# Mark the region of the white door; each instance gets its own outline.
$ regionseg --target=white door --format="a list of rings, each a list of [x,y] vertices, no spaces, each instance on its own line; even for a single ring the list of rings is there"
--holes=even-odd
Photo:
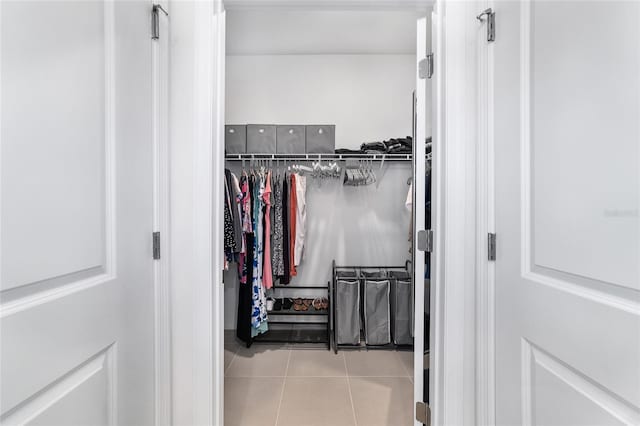
[[[497,259],[495,265],[495,420],[498,425],[640,425],[640,2],[611,2],[533,0],[495,3],[496,37],[491,46],[494,66],[493,115],[495,166],[495,231],[497,235]]]
[[[417,20],[416,83],[414,116],[413,175],[412,181],[413,195],[412,203],[413,207],[413,241],[412,254],[414,289],[414,381],[414,408],[417,403],[428,402],[425,393],[425,368],[424,361],[425,353],[428,352],[429,334],[425,327],[425,293],[428,289],[428,281],[425,275],[426,248],[420,243],[425,239],[426,225],[425,217],[426,189],[426,163],[425,159],[426,143],[428,125],[430,121],[428,93],[429,81],[426,70],[429,36],[429,25],[426,17]],[[415,426],[422,424],[414,417]]]
[[[153,281],[152,276],[152,145],[150,1],[117,2],[90,0],[66,2],[52,1],[4,1],[0,3],[0,33],[1,243],[1,307],[0,422],[4,425],[149,425],[154,423]]]

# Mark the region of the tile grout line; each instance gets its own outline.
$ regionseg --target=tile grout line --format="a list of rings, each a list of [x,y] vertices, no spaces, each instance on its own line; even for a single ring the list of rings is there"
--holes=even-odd
[[[240,345],[236,345],[236,348],[230,361],[228,366],[224,369],[224,376],[226,377],[227,372],[233,363],[239,350],[240,350]]]
[[[354,422],[354,425],[357,426],[358,424],[353,399],[351,387],[350,377],[345,355],[343,352],[342,355],[344,363],[347,382],[350,400],[352,409],[352,413]]]
[[[279,401],[276,417],[275,424],[274,426],[277,426],[279,421],[279,417],[281,409],[286,384],[286,380],[288,373],[290,362],[291,357],[292,349],[287,350],[289,351],[285,371],[283,378],[283,385]]]
[[[394,351],[396,359],[399,362],[406,374],[409,378],[413,383],[413,371],[409,371],[405,365],[401,357],[400,356],[398,351]],[[411,352],[413,356],[414,353],[415,352]]]

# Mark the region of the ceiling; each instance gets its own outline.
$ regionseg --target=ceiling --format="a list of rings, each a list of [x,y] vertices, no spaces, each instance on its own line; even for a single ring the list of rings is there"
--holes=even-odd
[[[227,55],[284,55],[307,54],[415,54],[416,44],[416,19],[427,13],[414,10],[379,9],[375,10],[353,8],[340,10],[321,10],[309,8],[231,8],[227,10],[226,37]]]

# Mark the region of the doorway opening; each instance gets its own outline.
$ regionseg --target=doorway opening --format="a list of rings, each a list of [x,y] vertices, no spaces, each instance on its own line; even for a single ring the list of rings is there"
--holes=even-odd
[[[225,424],[421,424],[415,418],[415,402],[429,402],[429,265],[422,239],[429,240],[431,122],[429,64],[424,61],[430,51],[430,9],[237,8],[227,5],[226,17],[225,144],[225,238],[224,307],[225,351],[224,374]]]

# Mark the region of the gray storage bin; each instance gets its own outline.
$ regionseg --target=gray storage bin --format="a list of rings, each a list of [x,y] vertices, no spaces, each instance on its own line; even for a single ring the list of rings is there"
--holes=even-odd
[[[387,276],[387,271],[382,269],[376,270],[371,269],[369,270],[364,270],[364,269],[360,271],[361,274],[364,279],[371,278],[386,278]]]
[[[331,154],[335,152],[335,125],[308,125],[306,128],[306,153]]]
[[[225,152],[228,154],[237,154],[246,153],[247,147],[247,136],[246,125],[225,125]]]
[[[335,311],[336,343],[340,345],[360,345],[360,292],[359,281],[356,279],[347,279],[336,279],[335,302],[334,300]]]
[[[391,343],[390,304],[390,280],[386,279],[364,279],[364,292],[363,296],[364,302],[364,329],[365,341],[367,345],[386,345]]]
[[[288,154],[304,154],[306,149],[305,142],[305,126],[297,125],[288,125],[290,126],[278,125],[276,131],[276,149],[277,153]]]
[[[364,287],[366,279],[383,279],[387,277],[386,270],[369,268],[370,269],[362,269],[359,271],[360,275],[360,292],[363,296],[365,291]],[[365,304],[365,300],[362,296],[361,301],[361,321],[364,329],[366,323],[365,320],[365,311],[366,313]]]
[[[391,280],[391,329],[393,341],[397,345],[409,345],[413,344],[412,328],[413,320],[413,292],[410,274],[404,271],[390,271],[389,276]]]
[[[336,271],[336,276],[339,278],[349,278],[353,280],[355,280],[358,278],[358,274],[356,270],[352,269],[353,270],[348,270]]]
[[[249,124],[247,127],[247,153],[260,154],[269,154],[276,153],[276,125],[263,125]]]

